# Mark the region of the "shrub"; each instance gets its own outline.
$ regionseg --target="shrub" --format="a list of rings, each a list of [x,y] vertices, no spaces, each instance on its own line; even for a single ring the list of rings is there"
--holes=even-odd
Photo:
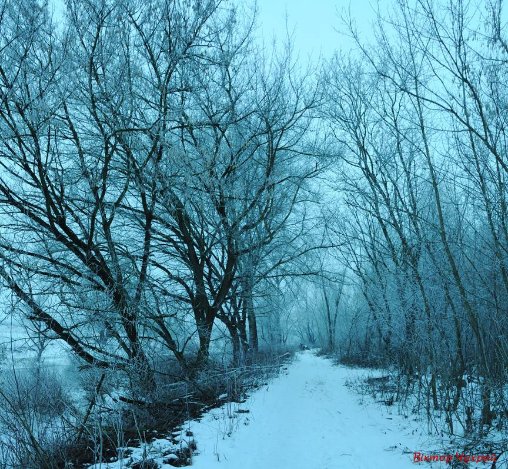
[[[42,468],[64,467],[70,443],[70,437],[73,433],[71,422],[72,408],[71,401],[64,389],[58,376],[43,369],[38,369],[4,374],[0,392],[0,425],[2,436],[0,441],[1,453],[3,459],[2,464],[7,467]]]

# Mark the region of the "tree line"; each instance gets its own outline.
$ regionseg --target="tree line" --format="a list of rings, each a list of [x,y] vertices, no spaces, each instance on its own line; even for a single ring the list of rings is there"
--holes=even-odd
[[[155,386],[149,351],[164,350],[174,356],[188,377],[207,364],[214,324],[222,323],[230,333],[236,365],[258,349],[254,293],[271,279],[316,246],[301,236],[310,224],[303,205],[308,195],[308,181],[319,172],[315,139],[311,134],[311,112],[317,104],[316,84],[296,71],[290,53],[267,54],[253,43],[253,11],[215,0],[145,2],[67,1],[63,18],[54,19],[47,4],[31,0],[16,2],[3,1],[0,19],[0,167],[0,274],[4,285],[19,302],[27,319],[41,325],[43,335],[62,341],[86,364],[105,369],[112,368],[139,375],[140,382]]]
[[[374,44],[364,45],[351,20],[347,26],[359,49],[359,56],[336,56],[326,71],[329,85],[324,114],[342,152],[337,175],[337,185],[343,192],[343,211],[347,223],[339,222],[336,228],[348,245],[340,254],[353,271],[363,313],[363,330],[358,333],[356,352],[384,363],[395,364],[410,384],[430,378],[426,385],[432,408],[454,413],[459,410],[462,421],[468,421],[476,410],[468,404],[461,406],[468,382],[475,381],[481,390],[477,402],[481,407],[478,417],[480,431],[496,417],[506,415],[507,404],[502,389],[506,386],[508,357],[507,272],[508,253],[506,85],[508,54],[502,1],[483,2],[398,0],[392,13],[378,19]],[[453,418],[448,421],[453,433]]]
[[[209,360],[214,330],[226,330],[236,367],[248,361],[259,349],[258,311],[264,301],[272,311],[298,310],[297,319],[286,317],[276,340],[287,342],[294,322],[295,334],[332,350],[339,348],[363,360],[396,366],[411,384],[429,375],[428,394],[435,408],[459,409],[467,375],[477,380],[481,389],[481,426],[507,407],[499,392],[507,382],[508,344],[508,236],[506,92],[508,52],[502,0],[484,2],[396,0],[391,14],[378,16],[374,44],[363,43],[352,20],[345,24],[358,47],[355,54],[340,54],[306,72],[289,47],[271,53],[256,42],[256,9],[218,0],[111,1],[104,0],[66,1],[64,16],[56,21],[46,2],[3,0],[0,10],[0,276],[7,293],[18,302],[26,319],[37,324],[45,336],[65,342],[82,362],[95,367],[120,370],[138,378],[145,388],[155,387],[153,352],[171,354],[186,377],[193,377]],[[300,289],[314,290],[318,302]]]

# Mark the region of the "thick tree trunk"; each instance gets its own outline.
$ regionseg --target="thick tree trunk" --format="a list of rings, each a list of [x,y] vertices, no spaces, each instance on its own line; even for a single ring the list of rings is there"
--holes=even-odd
[[[196,370],[202,369],[208,364],[209,358],[209,351],[213,326],[213,320],[208,319],[204,319],[198,322],[199,347],[196,357],[195,366]]]
[[[259,350],[258,336],[257,325],[257,321],[255,313],[252,307],[248,312],[249,336],[249,349],[252,354],[257,354]]]
[[[157,388],[154,371],[146,355],[142,349],[138,348],[135,355],[131,356],[131,362],[127,370],[127,371],[131,385],[131,391],[135,398],[140,397],[144,400],[155,392]]]
[[[230,330],[230,336],[232,344],[233,354],[233,367],[237,368],[243,366],[243,358],[242,347],[239,334],[237,328],[233,325]]]
[[[232,366],[236,368],[236,367],[240,367],[243,365],[244,359],[243,349],[241,341],[240,331],[236,323],[236,319],[234,317],[232,320],[224,316],[220,317],[221,321],[225,324],[228,330],[230,337],[232,348]]]

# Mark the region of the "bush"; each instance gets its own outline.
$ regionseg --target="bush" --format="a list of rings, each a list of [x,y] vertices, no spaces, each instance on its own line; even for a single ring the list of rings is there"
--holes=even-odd
[[[43,369],[38,369],[4,374],[0,392],[0,429],[2,436],[0,443],[0,454],[3,459],[2,463],[3,467],[20,467],[32,469],[64,467],[68,450],[71,442],[69,435],[73,435],[71,421],[72,408],[71,401],[64,389],[58,376]]]

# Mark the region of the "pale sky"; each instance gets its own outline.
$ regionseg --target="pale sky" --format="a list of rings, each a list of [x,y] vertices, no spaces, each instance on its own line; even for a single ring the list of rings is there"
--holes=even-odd
[[[329,58],[336,49],[348,50],[354,47],[353,41],[336,31],[345,29],[341,21],[341,15],[346,15],[349,10],[363,38],[368,40],[372,38],[372,29],[371,25],[375,17],[374,11],[378,0],[257,0],[258,14],[259,36],[268,47],[274,38],[279,42],[285,41],[287,30],[292,35],[295,51],[304,62],[310,57],[315,62],[320,55],[324,58]],[[58,16],[62,15],[64,0],[49,0]],[[253,5],[255,0],[242,0]],[[379,0],[380,3],[389,3],[389,0]]]
[[[367,40],[372,38],[372,23],[375,17],[376,0],[257,0],[259,13],[258,20],[261,35],[268,46],[274,36],[278,41],[285,40],[287,29],[293,35],[295,50],[300,56],[304,60],[310,57],[315,61],[320,54],[324,58],[329,58],[336,49],[348,50],[354,47],[353,41],[336,31],[345,29],[340,18],[349,11],[354,19],[361,34]],[[286,17],[288,25],[286,29]]]

